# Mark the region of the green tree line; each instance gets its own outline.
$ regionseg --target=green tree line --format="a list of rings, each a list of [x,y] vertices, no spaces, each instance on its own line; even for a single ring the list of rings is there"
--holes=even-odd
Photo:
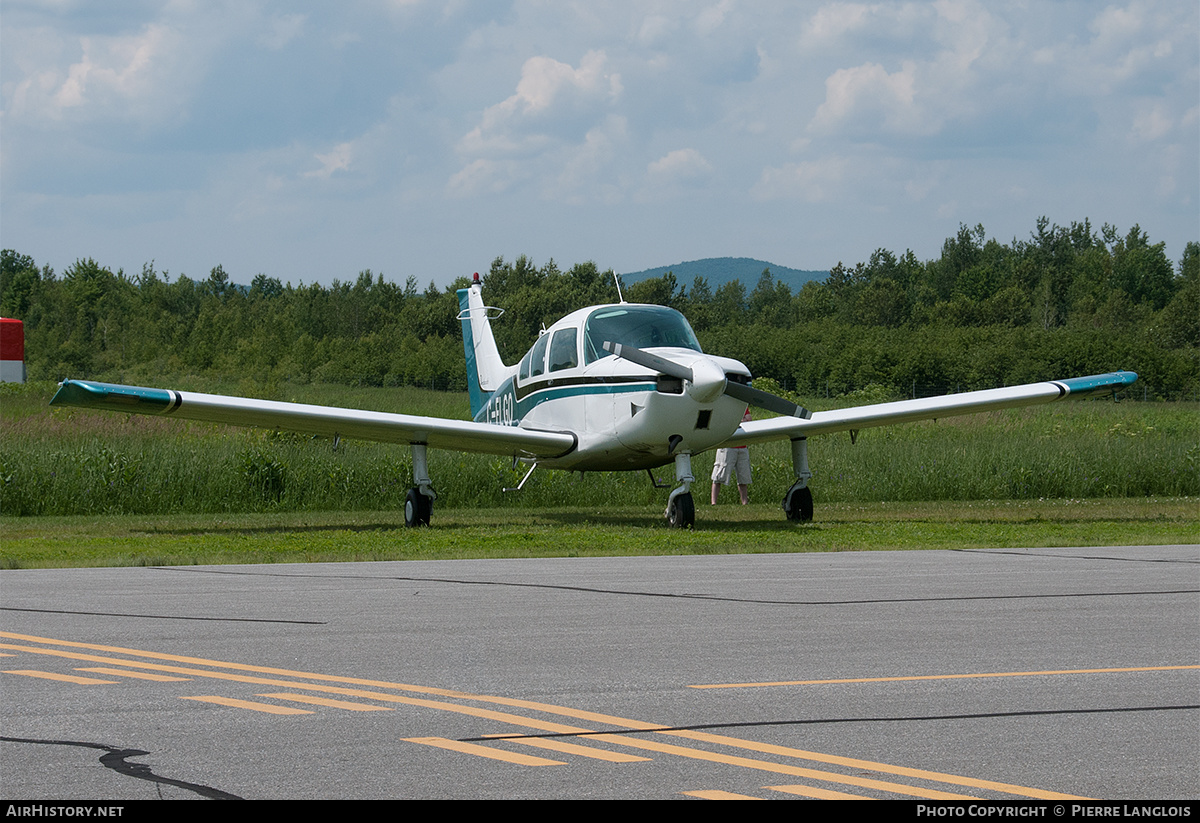
[[[741,359],[756,374],[803,393],[839,395],[874,386],[891,395],[928,394],[1127,369],[1141,374],[1138,396],[1179,399],[1200,395],[1200,243],[1190,242],[1177,264],[1136,225],[1124,234],[1106,224],[1097,233],[1087,220],[1063,228],[1041,218],[1028,239],[1004,244],[987,237],[983,226],[961,227],[933,261],[879,249],[864,263],[834,266],[826,280],[808,283],[795,294],[765,270],[753,290],[734,280],[713,290],[703,278],[679,284],[672,273],[627,287],[626,300],[674,306],[688,316],[705,350]],[[456,291],[470,282],[464,277],[441,289],[432,284],[421,291],[411,276],[402,286],[366,269],[352,281],[294,285],[260,273],[247,285],[236,285],[219,265],[202,281],[145,266],[139,274],[115,272],[90,258],[77,261],[60,274],[11,249],[0,256],[0,314],[25,321],[27,370],[30,380],[81,377],[124,382],[160,382],[164,377],[233,376],[267,385],[280,382],[328,382],[358,385],[415,385],[462,390],[466,383]],[[497,257],[483,278],[485,302],[507,312],[492,325],[507,363],[519,358],[543,328],[574,309],[618,299],[613,274],[587,261],[564,271],[552,260],[540,266],[523,255],[511,262]]]

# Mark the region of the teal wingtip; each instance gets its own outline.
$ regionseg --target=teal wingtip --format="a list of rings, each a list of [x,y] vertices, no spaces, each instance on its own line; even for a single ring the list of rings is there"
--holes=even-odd
[[[1084,396],[1114,393],[1130,386],[1138,379],[1138,375],[1131,371],[1121,370],[1116,372],[1090,376],[1064,379],[1056,382],[1068,389],[1070,396]]]
[[[166,390],[69,379],[60,383],[59,388],[49,403],[53,406],[74,406],[115,411],[126,411],[146,413],[160,412],[170,408],[174,400],[172,393]]]

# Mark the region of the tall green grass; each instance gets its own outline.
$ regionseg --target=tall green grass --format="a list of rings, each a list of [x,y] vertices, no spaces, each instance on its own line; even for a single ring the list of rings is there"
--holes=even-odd
[[[142,514],[401,509],[411,481],[411,457],[406,447],[344,440],[335,450],[330,440],[149,417],[48,407],[54,384],[0,384],[0,512],[5,515]],[[885,501],[1200,496],[1200,416],[1196,404],[1079,401],[863,431],[854,445],[844,433],[809,440],[816,504]],[[653,488],[644,472],[574,475],[540,469],[521,492],[502,492],[503,487],[516,485],[526,468],[503,458],[432,451],[429,465],[441,508],[591,506],[608,508],[665,504],[666,490]],[[274,399],[463,418],[467,416],[466,395],[416,389],[358,388],[324,385],[276,385],[263,392],[239,382],[189,381],[177,387],[209,392],[267,396]],[[793,479],[787,442],[753,447],[752,500],[777,501]],[[697,500],[706,500],[712,453],[694,459]],[[655,472],[662,482],[674,480],[670,466]],[[828,408],[830,401],[807,399],[809,408]]]

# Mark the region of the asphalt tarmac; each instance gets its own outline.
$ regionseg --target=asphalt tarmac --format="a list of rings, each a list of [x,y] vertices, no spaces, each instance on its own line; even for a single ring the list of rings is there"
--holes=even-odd
[[[1178,800],[1200,797],[1200,546],[1094,548],[0,571],[0,796],[33,800],[437,798],[886,798],[925,802],[970,798],[1070,805],[1072,798]]]

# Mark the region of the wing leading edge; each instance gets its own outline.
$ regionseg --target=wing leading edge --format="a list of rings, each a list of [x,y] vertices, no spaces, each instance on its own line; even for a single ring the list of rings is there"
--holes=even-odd
[[[349,409],[74,380],[65,380],[50,404],[182,418],[214,423],[275,429],[325,436],[396,443],[424,444],[436,448],[479,453],[551,458],[565,455],[576,447],[576,436],[569,432],[534,430],[469,421]]]
[[[1137,375],[1127,370],[1112,373],[942,396],[869,405],[822,412],[813,412],[810,419],[781,417],[744,423],[722,446],[727,447],[748,445],[786,438],[792,438],[895,424],[1053,402],[1068,397],[1083,397],[1112,394],[1136,382]]]

